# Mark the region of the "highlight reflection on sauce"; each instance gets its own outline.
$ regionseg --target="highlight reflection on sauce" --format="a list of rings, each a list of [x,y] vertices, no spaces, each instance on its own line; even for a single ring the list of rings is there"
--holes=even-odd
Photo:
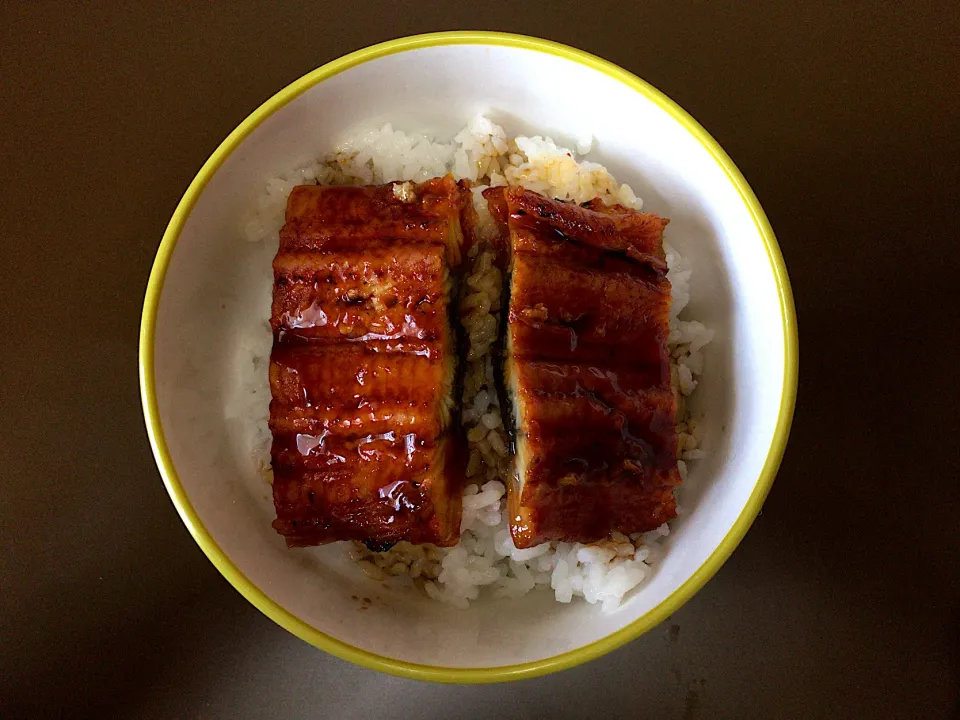
[[[284,326],[291,329],[301,329],[326,326],[329,318],[316,301],[309,306],[298,310],[295,315],[289,312],[284,313],[282,320]]]
[[[323,450],[323,444],[328,433],[325,429],[320,436],[305,434],[297,434],[296,439],[297,448],[301,455],[305,456],[309,456],[312,451],[319,447]]]
[[[410,482],[406,480],[400,480],[389,484],[379,490],[379,497],[387,501],[396,512],[413,512],[417,510],[418,504],[407,495],[413,495],[415,498],[421,495],[420,491]]]
[[[295,438],[296,445],[298,451],[303,457],[318,456],[322,455],[322,462],[326,465],[333,465],[346,463],[346,457],[329,451],[325,446],[325,441],[329,433],[325,429],[319,436],[305,433],[298,433]]]
[[[396,436],[394,431],[387,432],[373,435],[369,435],[359,440],[357,450],[362,459],[372,461],[376,461],[382,452],[375,447],[368,448],[364,446],[380,441],[395,442]]]

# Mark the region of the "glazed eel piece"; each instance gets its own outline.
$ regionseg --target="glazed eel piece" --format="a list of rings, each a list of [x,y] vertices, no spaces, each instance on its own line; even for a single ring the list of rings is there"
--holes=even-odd
[[[449,546],[459,539],[464,458],[454,399],[457,382],[456,342],[451,309],[451,277],[460,264],[465,242],[460,218],[472,210],[469,191],[447,176],[415,185],[409,182],[366,187],[298,186],[289,195],[275,268],[271,323],[275,339],[270,364],[273,493],[277,518],[272,525],[292,548],[349,539],[367,542],[370,547],[385,548],[400,540]]]
[[[583,206],[549,199],[527,189],[500,187],[483,192],[501,229],[498,252],[509,272],[509,304],[504,343],[504,383],[515,429],[515,474],[507,489],[511,531],[516,547],[525,548],[550,540],[590,542],[606,538],[613,530],[628,533],[651,530],[676,516],[674,487],[680,483],[676,454],[676,401],[670,386],[668,338],[671,291],[661,239],[668,219],[595,200]]]

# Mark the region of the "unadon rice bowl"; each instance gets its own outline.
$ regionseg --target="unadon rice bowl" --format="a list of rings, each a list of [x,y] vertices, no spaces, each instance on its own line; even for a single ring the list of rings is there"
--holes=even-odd
[[[666,522],[652,531],[627,535],[615,532],[595,543],[545,542],[530,548],[516,548],[510,532],[506,504],[507,487],[512,470],[511,439],[503,424],[504,410],[496,386],[494,356],[498,334],[505,320],[502,293],[505,272],[497,265],[493,242],[498,230],[481,193],[488,187],[521,186],[550,198],[582,204],[599,198],[604,204],[640,209],[642,202],[628,185],[619,183],[603,166],[588,160],[593,139],[579,138],[572,149],[560,146],[548,137],[508,137],[504,129],[480,114],[448,142],[384,126],[356,132],[344,138],[334,152],[268,180],[263,195],[242,223],[248,241],[262,244],[265,258],[276,253],[287,198],[296,185],[372,185],[398,181],[415,183],[452,173],[455,178],[470,180],[477,217],[477,240],[470,248],[457,297],[465,347],[460,419],[468,448],[460,541],[451,549],[400,541],[385,552],[375,552],[359,541],[339,543],[371,581],[413,585],[428,597],[461,609],[480,597],[515,598],[536,590],[552,592],[558,603],[580,598],[609,612],[617,608],[627,594],[646,580],[663,552],[661,541],[671,530]],[[670,381],[676,397],[677,469],[685,479],[688,464],[702,458],[697,421],[690,413],[687,400],[695,392],[704,367],[703,347],[711,341],[714,332],[684,315],[694,268],[665,239],[663,245],[672,293],[669,320]],[[272,332],[266,321],[271,303],[265,298],[264,315],[256,334],[243,343],[248,360],[243,362],[247,431],[254,458],[269,481],[271,435],[264,398],[270,397],[267,373]],[[678,490],[678,512],[682,512],[682,485]]]

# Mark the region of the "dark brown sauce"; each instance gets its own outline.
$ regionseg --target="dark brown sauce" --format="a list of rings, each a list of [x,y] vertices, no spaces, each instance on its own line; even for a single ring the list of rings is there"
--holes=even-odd
[[[456,540],[459,527],[459,481],[466,459],[458,439],[446,434],[440,399],[459,378],[450,378],[453,327],[448,309],[447,257],[460,252],[449,248],[448,236],[470,191],[459,188],[450,177],[418,184],[415,199],[399,204],[390,185],[365,188],[298,187],[290,194],[280,250],[274,260],[275,281],[273,311],[274,348],[271,358],[271,428],[273,432],[274,500],[278,515],[274,525],[292,547],[312,545],[343,539],[363,540],[374,551],[384,551],[401,539],[448,545]],[[455,419],[446,427],[460,427]]]
[[[527,547],[547,539],[589,542],[607,536],[612,529],[630,532],[656,527],[675,513],[671,487],[679,481],[676,469],[675,401],[669,387],[668,318],[670,293],[661,241],[665,221],[655,216],[590,203],[587,208],[551,200],[521,189],[487,190],[495,217],[510,227],[511,293],[509,309],[511,364],[524,410],[524,438],[528,460],[521,488],[511,487],[511,530],[518,547]]]

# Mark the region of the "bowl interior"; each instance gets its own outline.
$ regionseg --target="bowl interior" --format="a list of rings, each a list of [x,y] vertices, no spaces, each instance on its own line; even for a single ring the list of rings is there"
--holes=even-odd
[[[408,50],[364,62],[316,84],[268,117],[229,155],[202,190],[176,243],[160,296],[155,337],[156,394],[162,429],[180,484],[207,532],[244,576],[274,602],[313,628],[356,648],[404,662],[455,668],[487,668],[542,660],[593,643],[636,621],[651,623],[652,613],[697,572],[729,533],[754,490],[773,440],[785,379],[784,327],[772,264],[751,211],[726,172],[699,141],[651,97],[595,69],[566,58],[529,49],[488,45],[447,45]],[[535,592],[520,600],[475,602],[466,612],[443,607],[408,589],[394,589],[367,579],[336,547],[289,551],[270,525],[274,516],[270,490],[251,458],[251,421],[265,414],[269,398],[242,398],[237,377],[251,360],[253,330],[269,316],[272,253],[242,240],[240,221],[269,176],[330,150],[344,132],[361,124],[393,123],[397,128],[451,138],[472,114],[483,111],[513,134],[548,134],[566,144],[587,133],[596,139],[590,159],[602,163],[644,199],[644,208],[671,218],[666,238],[694,262],[691,305],[684,314],[716,330],[716,340],[708,347],[706,371],[692,406],[703,417],[705,460],[693,463],[678,496],[682,509],[653,577],[610,615],[580,600],[562,606],[548,592]]]

